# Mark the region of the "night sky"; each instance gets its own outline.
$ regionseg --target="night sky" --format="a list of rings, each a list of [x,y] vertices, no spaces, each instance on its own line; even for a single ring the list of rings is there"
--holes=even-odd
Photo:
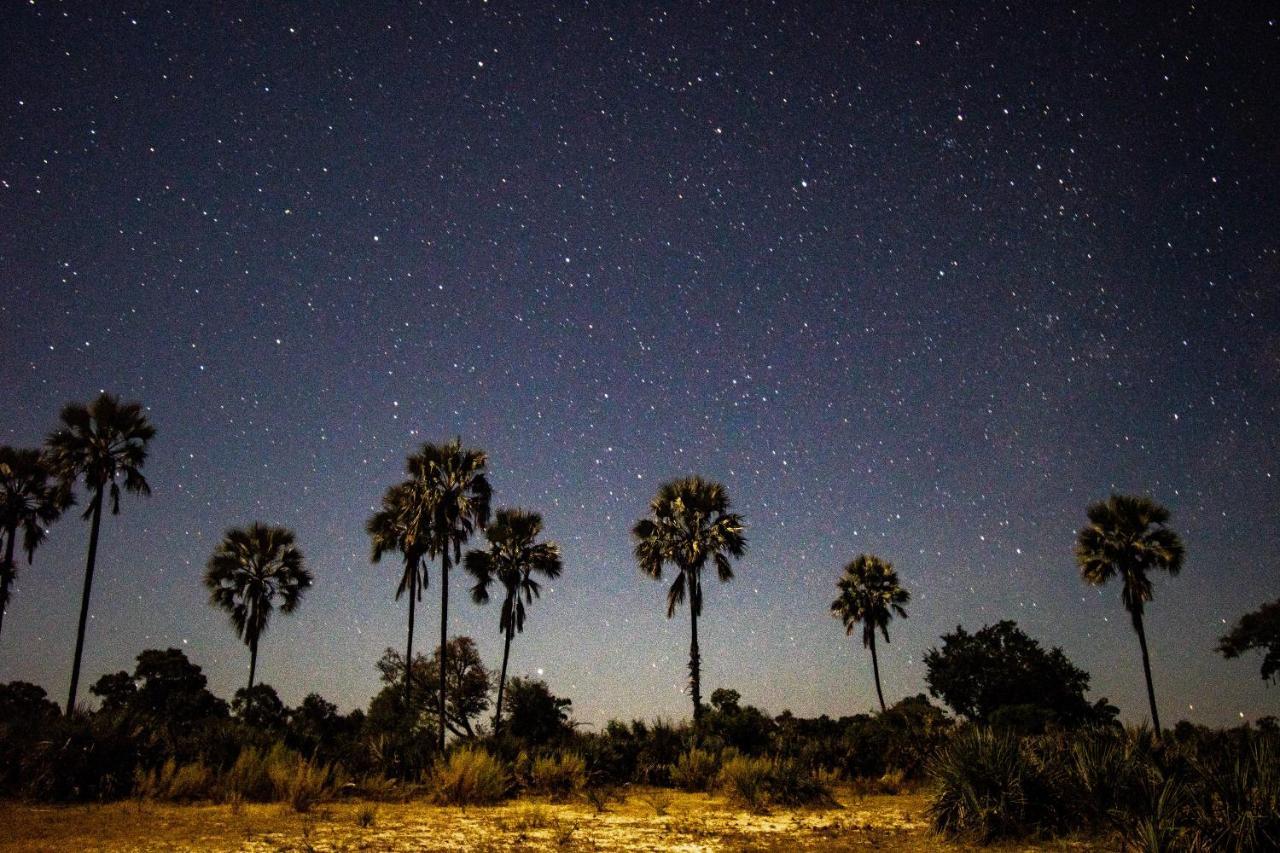
[[[294,527],[316,582],[296,614],[275,617],[263,640],[258,674],[292,704],[314,690],[347,709],[365,705],[378,686],[375,659],[404,640],[406,603],[393,601],[398,561],[370,565],[364,522],[415,446],[456,436],[489,453],[496,503],[539,510],[566,563],[512,647],[512,674],[540,674],[591,725],[615,716],[687,716],[688,610],[665,620],[665,586],[640,575],[628,533],[662,480],[694,472],[723,481],[748,524],[749,552],[731,585],[708,584],[703,622],[704,692],[730,685],[767,711],[841,715],[875,704],[868,655],[827,612],[840,566],[861,550],[892,559],[914,599],[880,659],[888,699],[924,690],[921,654],[945,631],[1012,618],[1045,644],[1060,645],[1132,722],[1147,716],[1138,646],[1115,585],[1094,591],[1081,582],[1070,551],[1087,504],[1113,490],[1150,494],[1169,507],[1189,554],[1181,577],[1158,576],[1147,623],[1157,694],[1165,717],[1218,725],[1278,712],[1252,657],[1225,663],[1212,648],[1231,621],[1280,594],[1280,17],[1265,4],[1149,4],[1146,12],[1030,4],[1022,10],[973,4],[662,4],[637,12],[609,3],[303,4],[59,4],[36,0],[0,10],[0,444],[38,445],[65,404],[107,391],[144,403],[158,432],[145,470],[154,492],[104,520],[82,684],[127,667],[144,647],[182,647],[226,698],[246,680],[249,655],[200,583],[204,564],[225,528],[257,520]],[[20,574],[0,639],[0,680],[33,680],[61,699],[69,677],[88,528],[73,511]],[[473,606],[455,574],[450,631],[475,636],[488,663],[499,664],[498,606]],[[438,631],[438,572],[433,567],[418,637]]]

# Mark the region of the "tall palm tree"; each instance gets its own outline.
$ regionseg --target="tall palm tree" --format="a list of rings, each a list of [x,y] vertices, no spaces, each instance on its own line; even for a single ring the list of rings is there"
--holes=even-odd
[[[371,562],[378,563],[385,553],[394,552],[402,555],[404,567],[395,595],[396,601],[407,592],[409,596],[408,633],[405,657],[405,708],[410,709],[412,683],[410,678],[416,602],[421,600],[422,589],[426,587],[428,580],[425,557],[430,551],[430,532],[426,525],[428,512],[421,489],[415,481],[411,480],[391,486],[383,496],[380,509],[367,520],[366,529],[372,544]]]
[[[211,593],[210,600],[212,604],[228,612],[237,635],[249,646],[251,658],[248,688],[253,689],[260,638],[267,628],[276,598],[280,598],[280,612],[293,613],[312,582],[312,576],[304,566],[302,553],[296,546],[294,532],[282,527],[269,527],[257,521],[246,528],[229,529],[208,561],[204,580]]]
[[[504,650],[494,720],[494,732],[499,731],[503,696],[511,643],[515,633],[522,633],[526,617],[526,605],[540,595],[541,587],[533,575],[538,574],[550,579],[558,578],[562,569],[560,550],[556,542],[537,542],[542,530],[542,517],[537,513],[516,509],[500,509],[484,532],[489,544],[487,550],[471,550],[465,555],[464,568],[477,580],[471,591],[473,601],[482,605],[489,601],[489,588],[496,581],[502,585],[505,591],[499,622],[500,629],[504,636]]]
[[[46,438],[47,458],[51,468],[68,490],[81,478],[92,497],[83,517],[91,520],[90,538],[66,714],[73,713],[78,685],[104,499],[110,497],[113,515],[119,513],[121,490],[148,496],[151,490],[141,471],[147,456],[147,445],[157,432],[144,415],[141,403],[121,403],[117,397],[103,393],[87,405],[73,403],[65,406],[60,415],[62,425]]]
[[[462,547],[476,530],[483,530],[489,521],[492,490],[485,473],[487,458],[483,451],[461,447],[460,438],[441,445],[426,443],[407,460],[412,482],[421,492],[422,505],[426,508],[426,529],[429,533],[428,554],[441,557],[440,665],[438,706],[439,724],[439,747],[442,752],[445,745],[448,598],[449,568],[462,560]]]
[[[908,618],[904,607],[910,600],[910,593],[900,586],[898,575],[890,563],[875,555],[860,554],[847,564],[836,584],[839,594],[830,607],[832,615],[842,621],[848,635],[852,635],[857,625],[861,623],[863,644],[871,653],[876,690],[882,712],[886,710],[879,674],[876,647],[876,631],[880,630],[885,642],[889,642],[887,626],[894,615]]]
[[[1148,573],[1153,570],[1163,570],[1174,576],[1181,570],[1185,549],[1178,535],[1166,526],[1170,516],[1168,509],[1148,498],[1112,494],[1107,500],[1093,503],[1086,512],[1090,523],[1079,531],[1074,554],[1084,580],[1091,585],[1102,585],[1117,575],[1123,580],[1122,599],[1139,639],[1152,721],[1157,737],[1161,731],[1143,622],[1144,604],[1153,599],[1153,588]]]
[[[3,561],[0,565],[0,630],[3,624],[4,611],[9,601],[11,585],[16,576],[15,547],[19,530],[23,536],[23,545],[29,564],[33,561],[34,552],[46,535],[46,528],[56,520],[71,502],[70,491],[51,482],[51,474],[40,450],[16,449],[2,445],[0,449],[0,537],[4,537]]]
[[[694,737],[698,737],[702,712],[700,686],[701,662],[696,623],[702,611],[703,593],[700,574],[709,558],[714,564],[720,581],[727,583],[733,576],[729,558],[741,559],[746,551],[743,519],[739,514],[729,512],[730,500],[723,485],[692,476],[665,483],[650,503],[650,514],[633,526],[634,553],[641,571],[660,581],[664,564],[670,564],[678,571],[667,593],[667,617],[672,618],[677,607],[688,597],[691,617],[690,680],[694,710]]]

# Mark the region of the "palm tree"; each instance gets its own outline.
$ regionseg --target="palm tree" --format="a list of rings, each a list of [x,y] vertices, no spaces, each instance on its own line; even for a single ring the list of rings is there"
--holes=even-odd
[[[910,593],[900,586],[898,576],[892,564],[875,555],[860,554],[847,564],[836,584],[840,594],[829,607],[833,616],[841,619],[848,635],[852,635],[857,625],[861,622],[863,644],[871,653],[876,690],[882,712],[886,709],[880,681],[876,648],[876,630],[880,631],[886,643],[890,642],[887,627],[893,615],[908,618],[904,607],[910,600]]]
[[[70,491],[50,482],[51,474],[40,450],[19,449],[3,446],[0,450],[0,536],[4,536],[3,561],[0,565],[0,630],[3,624],[4,611],[9,601],[11,585],[16,576],[14,554],[18,531],[22,531],[24,548],[30,565],[34,552],[46,535],[46,527],[54,522],[71,502]]]
[[[406,645],[405,662],[411,662],[416,602],[421,600],[421,590],[427,586],[428,578],[424,558],[429,551],[429,532],[425,525],[427,510],[418,484],[411,480],[391,486],[383,496],[380,509],[367,520],[366,530],[372,541],[371,562],[378,563],[386,552],[400,553],[403,557],[404,569],[395,594],[396,601],[407,592],[409,596],[408,636]],[[411,664],[405,666],[405,708],[411,708]]]
[[[92,497],[83,517],[92,521],[73,665],[66,712],[69,716],[73,712],[79,678],[104,497],[110,495],[113,515],[119,513],[122,480],[125,491],[148,496],[151,490],[141,471],[147,456],[147,445],[157,432],[145,416],[140,403],[122,403],[115,397],[104,393],[87,405],[71,403],[65,406],[60,415],[62,425],[46,438],[47,459],[52,470],[68,491],[81,477]]]
[[[312,583],[312,575],[304,568],[302,552],[295,546],[295,533],[283,527],[270,527],[255,521],[248,529],[234,528],[229,530],[208,561],[204,581],[211,591],[210,602],[228,612],[237,635],[249,646],[251,657],[248,690],[253,689],[260,638],[267,628],[276,597],[280,598],[280,612],[291,613],[296,609],[305,591]]]
[[[678,605],[689,597],[691,618],[690,673],[694,711],[694,735],[697,739],[701,718],[700,657],[696,622],[702,611],[701,571],[709,558],[714,562],[719,579],[725,583],[733,578],[729,557],[740,559],[745,553],[744,521],[739,514],[729,512],[730,500],[723,485],[693,476],[665,483],[650,503],[650,515],[636,523],[632,532],[635,543],[634,552],[641,571],[660,581],[664,564],[671,564],[678,571],[667,593],[667,617],[672,618]]]
[[[471,550],[465,555],[464,568],[477,580],[471,591],[473,601],[482,605],[489,601],[489,588],[496,579],[506,589],[498,624],[504,636],[504,651],[498,690],[494,722],[494,733],[499,731],[503,696],[511,643],[515,633],[523,633],[527,605],[540,595],[541,586],[532,576],[536,573],[552,580],[560,575],[562,566],[559,546],[554,542],[537,542],[542,529],[542,518],[539,514],[518,509],[498,509],[494,520],[484,531],[490,547],[486,550]]]
[[[1171,514],[1166,508],[1148,498],[1112,494],[1107,500],[1094,503],[1087,510],[1089,524],[1078,532],[1075,554],[1083,579],[1091,585],[1102,585],[1118,574],[1123,581],[1122,599],[1139,639],[1152,721],[1157,737],[1161,731],[1151,674],[1149,655],[1143,623],[1144,604],[1153,599],[1152,581],[1148,576],[1150,570],[1163,570],[1174,576],[1181,570],[1185,549],[1178,535],[1166,526]]]
[[[448,573],[451,566],[462,561],[462,547],[476,530],[483,530],[489,521],[492,490],[485,474],[487,456],[482,450],[462,448],[459,438],[442,445],[427,443],[408,459],[408,467],[415,487],[419,489],[428,538],[427,554],[441,557],[441,599],[440,640],[441,658],[438,705],[439,723],[439,748],[443,752],[445,744],[448,598]]]

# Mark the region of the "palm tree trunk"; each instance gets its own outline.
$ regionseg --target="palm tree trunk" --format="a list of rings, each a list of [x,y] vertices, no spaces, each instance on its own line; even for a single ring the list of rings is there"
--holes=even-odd
[[[251,663],[248,686],[249,690],[253,688],[256,669],[256,663],[258,655],[258,637],[253,637],[250,641]]]
[[[500,722],[505,682],[507,672],[510,648],[512,640],[512,626],[509,625],[506,632],[506,636],[504,646],[504,651],[499,684],[497,695],[497,702],[494,721],[494,731],[495,735],[500,731]]]
[[[412,566],[409,587],[409,612],[408,635],[406,646],[405,663],[405,669],[404,700],[406,713],[411,713],[411,684],[412,648],[415,612],[415,604],[417,596],[416,582],[417,568]]]
[[[84,581],[71,679],[65,713],[69,716],[73,713],[79,680],[94,569],[99,538],[103,496],[103,487],[98,485],[91,507],[91,532]]]
[[[695,747],[699,741],[701,723],[700,664],[700,655],[697,628],[697,608],[692,604],[694,600],[691,596],[691,634],[690,661],[689,665],[694,709],[693,714],[693,739]]]
[[[870,649],[872,658],[874,679],[878,698],[882,713],[886,711],[886,707],[881,687],[880,678],[878,668],[878,661],[875,642],[875,636],[873,632],[870,636]]]
[[[16,532],[16,523],[7,529],[7,542],[5,548],[4,564],[0,572],[0,631],[2,631],[4,611],[9,595],[9,588],[13,575]]]
[[[440,628],[439,681],[439,698],[438,702],[439,724],[439,736],[438,745],[440,752],[444,753],[446,736],[446,690],[447,644],[448,597],[448,581],[449,557],[446,550],[442,558],[442,602]]]
[[[1161,735],[1161,730],[1151,672],[1148,650],[1142,616],[1139,611],[1132,614],[1133,624],[1139,639],[1151,715],[1153,726],[1157,740]]]

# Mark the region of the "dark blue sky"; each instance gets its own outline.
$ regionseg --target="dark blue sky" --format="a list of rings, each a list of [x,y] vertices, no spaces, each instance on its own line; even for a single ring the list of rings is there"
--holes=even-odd
[[[32,3],[0,10],[0,375],[6,403],[0,443],[38,444],[64,403],[107,390],[145,403],[159,432],[146,470],[154,491],[105,523],[84,669],[89,683],[149,647],[182,646],[226,696],[243,682],[249,656],[200,584],[201,568],[224,528],[258,519],[295,528],[317,583],[297,613],[271,623],[258,670],[291,703],[313,689],[351,709],[374,693],[381,649],[403,643],[405,604],[392,601],[397,567],[370,564],[363,522],[417,443],[456,436],[489,452],[498,503],[541,510],[567,566],[513,647],[513,673],[541,673],[582,719],[686,714],[687,613],[664,619],[664,587],[639,575],[627,533],[662,480],[693,471],[722,480],[749,523],[750,552],[733,584],[708,589],[703,633],[704,691],[728,685],[772,712],[851,714],[875,703],[866,653],[826,613],[841,564],[862,550],[894,560],[914,599],[881,659],[888,696],[923,690],[922,654],[945,631],[1012,617],[1043,642],[1060,646],[1132,720],[1146,716],[1137,644],[1115,588],[1086,589],[1070,552],[1087,503],[1114,490],[1149,493],[1168,506],[1190,554],[1180,578],[1159,578],[1148,620],[1157,693],[1167,716],[1217,724],[1276,712],[1253,660],[1224,662],[1211,650],[1229,622],[1280,593],[1280,286],[1277,105],[1280,28],[1273,14],[1185,4],[1115,16],[1106,6],[668,4],[630,13],[619,4],[484,3],[305,6]],[[22,574],[0,638],[0,679],[32,679],[59,697],[68,677],[88,526],[69,516]],[[498,664],[497,609],[472,606],[455,582],[451,624]],[[434,572],[422,629],[438,617]]]

